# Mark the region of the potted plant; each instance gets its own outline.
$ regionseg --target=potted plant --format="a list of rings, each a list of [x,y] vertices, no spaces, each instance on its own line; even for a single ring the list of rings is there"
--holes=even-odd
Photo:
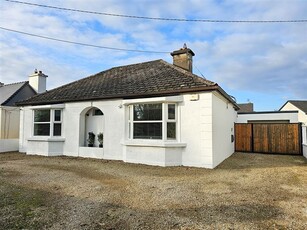
[[[99,144],[99,147],[102,148],[103,148],[103,139],[104,137],[102,132],[100,132],[97,136]]]
[[[88,135],[88,140],[87,138],[88,146],[89,147],[93,147],[94,146],[95,138],[95,134],[93,132],[89,132]]]

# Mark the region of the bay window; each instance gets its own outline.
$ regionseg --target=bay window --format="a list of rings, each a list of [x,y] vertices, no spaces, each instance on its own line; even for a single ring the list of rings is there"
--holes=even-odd
[[[176,128],[177,124],[176,111],[176,104],[160,103],[144,103],[140,104],[134,104],[129,106],[128,128],[129,130],[129,139],[145,139],[168,140],[176,140]]]
[[[62,110],[56,109],[36,109],[38,110],[34,110],[34,129],[33,135],[36,136],[61,136],[62,134]]]

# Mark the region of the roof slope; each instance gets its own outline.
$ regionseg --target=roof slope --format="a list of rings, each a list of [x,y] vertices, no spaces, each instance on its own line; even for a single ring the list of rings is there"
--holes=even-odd
[[[29,83],[26,81],[22,82],[15,83],[4,85],[0,87],[0,105],[4,105],[24,86]]]
[[[279,109],[281,110],[288,102],[292,104],[307,114],[307,100],[289,100]]]
[[[95,100],[113,98],[131,98],[155,96],[168,95],[183,92],[189,92],[205,90],[217,90],[221,88],[216,83],[209,81],[173,65],[161,60],[152,61],[124,66],[116,67],[110,69],[82,79],[49,91],[35,96],[27,100],[17,103],[20,105],[36,105],[60,103],[78,101]],[[229,99],[229,95],[227,94],[221,89],[222,94]]]

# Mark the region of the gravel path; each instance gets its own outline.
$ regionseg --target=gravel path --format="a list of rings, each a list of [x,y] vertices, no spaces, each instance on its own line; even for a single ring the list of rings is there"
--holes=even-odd
[[[118,161],[111,161],[63,157],[51,157],[29,156],[18,153],[0,154],[0,228],[7,229],[307,229],[307,160],[300,156],[289,156],[236,153],[217,168],[213,170],[185,167],[156,167],[125,163]]]

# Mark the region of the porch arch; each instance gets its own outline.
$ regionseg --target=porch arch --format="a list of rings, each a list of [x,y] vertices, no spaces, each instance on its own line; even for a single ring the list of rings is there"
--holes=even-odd
[[[83,109],[81,113],[80,114],[80,119],[79,142],[79,146],[82,147],[87,146],[87,142],[88,134],[89,132],[93,132],[95,135],[95,140],[94,147],[98,147],[99,143],[97,139],[97,135],[101,132],[104,133],[104,113],[99,108],[95,107],[88,107],[84,109]]]

